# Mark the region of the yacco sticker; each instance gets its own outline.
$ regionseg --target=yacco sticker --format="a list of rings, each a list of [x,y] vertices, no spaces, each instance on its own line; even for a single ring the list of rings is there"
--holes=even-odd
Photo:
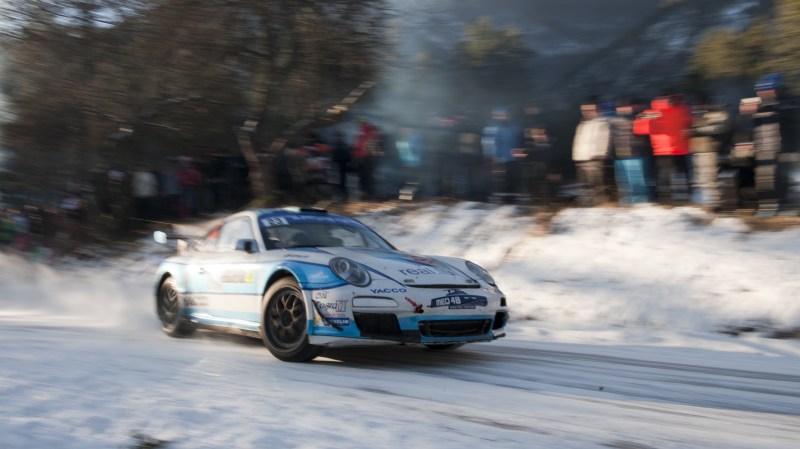
[[[478,306],[487,306],[488,302],[487,298],[483,296],[468,294],[460,290],[448,290],[445,296],[431,299],[430,308],[447,307],[450,309],[474,309]]]
[[[428,266],[421,266],[411,269],[404,269],[398,270],[401,274],[412,276],[439,275],[444,275],[455,276],[459,274],[454,271],[438,267]]]
[[[370,289],[370,291],[374,294],[400,293],[405,293],[408,291],[404,288],[383,288],[379,289]]]

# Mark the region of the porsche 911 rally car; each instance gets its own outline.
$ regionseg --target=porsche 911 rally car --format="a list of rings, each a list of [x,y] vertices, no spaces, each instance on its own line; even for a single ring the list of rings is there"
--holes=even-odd
[[[268,349],[278,359],[295,362],[312,360],[327,346],[344,346],[368,343],[425,345],[432,349],[453,348],[469,342],[490,341],[503,336],[508,316],[506,298],[486,271],[474,263],[456,258],[412,255],[398,250],[358,220],[317,209],[286,208],[244,211],[230,216],[200,239],[179,242],[179,254],[163,261],[157,271],[155,282],[156,309],[164,331],[171,336],[185,336],[200,327],[239,333],[261,338]],[[157,231],[156,240],[164,243],[166,235]]]

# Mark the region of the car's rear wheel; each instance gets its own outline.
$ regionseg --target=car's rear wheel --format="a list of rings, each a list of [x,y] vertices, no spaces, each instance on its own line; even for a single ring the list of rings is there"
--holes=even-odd
[[[311,360],[321,353],[322,347],[312,345],[308,342],[307,327],[307,313],[304,299],[298,284],[293,278],[287,277],[279,280],[270,287],[264,297],[261,324],[261,330],[263,341],[270,352],[278,359],[289,362],[303,362]]]
[[[185,316],[184,304],[176,282],[170,276],[161,283],[157,298],[157,313],[162,325],[162,330],[168,335],[174,337],[184,337],[190,335],[195,329],[192,323]]]

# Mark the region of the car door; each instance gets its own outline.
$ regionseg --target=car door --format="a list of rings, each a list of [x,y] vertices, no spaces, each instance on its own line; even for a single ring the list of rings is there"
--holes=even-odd
[[[217,243],[221,226],[221,224],[213,228],[204,238],[193,242],[187,251],[187,262],[182,278],[185,287],[184,300],[191,316],[201,320],[208,316],[208,311],[211,289],[211,280],[206,272],[206,266],[217,258]]]
[[[245,216],[233,219],[223,224],[220,230],[214,257],[207,260],[202,268],[208,281],[209,295],[208,312],[218,324],[249,329],[257,329],[260,318],[260,306],[261,292],[257,290],[256,278],[259,254],[253,224],[250,218]],[[251,253],[237,248],[237,241],[248,240],[253,242]]]

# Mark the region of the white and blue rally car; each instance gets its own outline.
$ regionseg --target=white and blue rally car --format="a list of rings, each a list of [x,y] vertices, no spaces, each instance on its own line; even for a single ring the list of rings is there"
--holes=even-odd
[[[156,309],[164,331],[171,336],[184,336],[199,328],[209,328],[261,338],[271,353],[280,360],[298,362],[312,360],[327,346],[349,346],[367,343],[424,345],[432,349],[453,348],[469,342],[490,341],[503,336],[508,318],[506,298],[486,271],[474,263],[456,258],[412,255],[398,250],[358,220],[317,209],[286,208],[250,210],[231,215],[200,239],[179,242],[179,254],[162,261],[155,279]],[[166,235],[157,231],[156,240],[164,243]]]

